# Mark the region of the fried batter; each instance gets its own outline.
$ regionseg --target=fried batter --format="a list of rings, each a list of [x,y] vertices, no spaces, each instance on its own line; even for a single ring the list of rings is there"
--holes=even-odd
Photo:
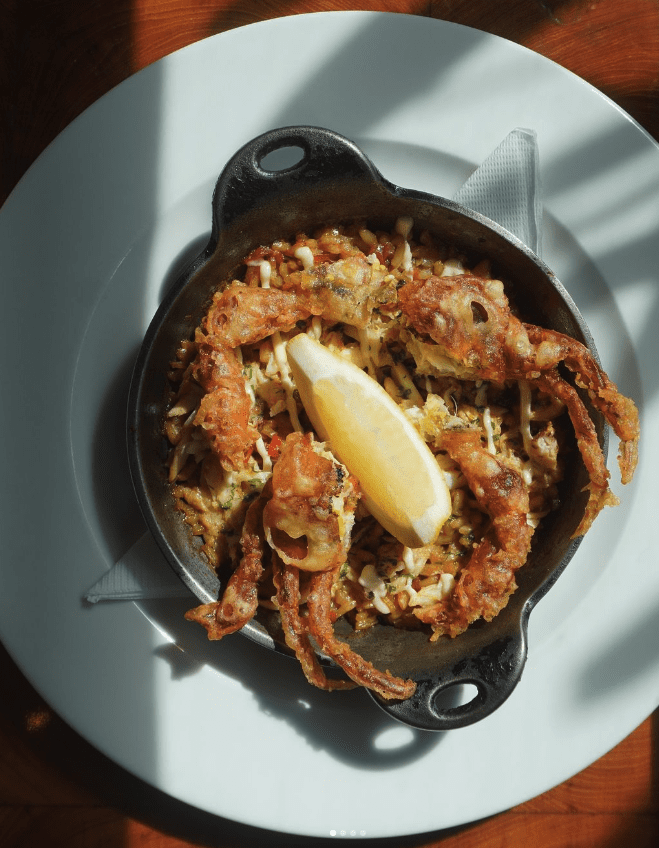
[[[442,436],[442,445],[461,468],[476,499],[491,518],[491,525],[473,551],[468,563],[463,567],[454,589],[447,599],[414,612],[423,623],[432,624],[435,636],[445,633],[454,637],[462,632],[474,621],[481,617],[490,622],[503,608],[516,588],[515,572],[526,562],[534,529],[528,525],[529,499],[528,491],[520,475],[483,447],[478,431],[469,429],[459,430],[445,430]]]
[[[619,460],[622,483],[631,481],[637,463],[639,431],[638,411],[631,400],[622,396],[584,345],[558,332],[522,323],[511,311],[501,283],[468,275],[442,278],[432,276],[425,280],[407,283],[399,292],[399,301],[404,314],[418,332],[429,335],[462,377],[500,382],[508,380],[529,380],[566,403],[576,430],[578,444],[592,479],[590,487],[591,496],[586,515],[575,535],[584,534],[603,506],[617,502],[608,487],[608,474],[592,422],[576,393],[559,375],[557,367],[561,362],[576,375],[576,384],[587,390],[593,404],[603,415],[621,441]]]
[[[285,563],[307,571],[331,570],[345,561],[350,542],[350,531],[359,494],[354,481],[345,467],[332,458],[322,455],[311,434],[292,433],[286,439],[272,474],[272,496],[264,509],[263,522],[267,541]]]
[[[500,280],[492,279],[487,260],[470,270],[465,259],[426,233],[414,234],[410,219],[398,221],[392,232],[372,231],[361,221],[257,248],[245,260],[245,279],[228,281],[216,294],[193,340],[182,342],[172,367],[173,394],[164,429],[172,445],[169,462],[171,487],[192,532],[204,536],[204,551],[228,557],[233,571],[218,601],[188,611],[186,618],[205,627],[211,640],[241,629],[254,616],[260,603],[279,610],[286,642],[297,658],[309,683],[326,690],[365,686],[387,699],[409,699],[417,685],[373,666],[334,634],[335,621],[344,615],[357,631],[379,623],[426,630],[431,640],[457,636],[478,619],[493,620],[516,590],[516,573],[528,558],[534,529],[557,504],[568,415],[589,477],[587,506],[576,533],[585,533],[604,506],[616,504],[594,423],[583,398],[587,395],[620,439],[619,465],[623,484],[631,481],[638,458],[639,422],[636,406],[617,390],[586,347],[571,338],[521,321],[511,308]],[[435,542],[419,549],[407,548],[382,528],[360,498],[359,483],[333,454],[331,444],[317,441],[294,385],[285,355],[288,340],[304,331],[378,380],[410,419],[430,448],[445,476],[451,492],[452,513]],[[315,652],[320,649],[350,678],[338,681],[327,676]]]
[[[296,656],[308,681],[318,688],[328,691],[354,688],[357,684],[350,681],[330,679],[325,674],[309,637],[309,630],[300,613],[301,601],[299,578],[299,569],[293,566],[284,566],[275,554],[273,558],[273,579],[277,592],[276,596],[286,643]]]
[[[241,539],[243,555],[237,568],[230,577],[221,599],[212,603],[201,605],[185,614],[185,619],[200,623],[207,631],[208,639],[217,640],[228,634],[239,630],[253,618],[258,606],[258,584],[263,575],[264,536],[263,527],[263,513],[266,499],[262,496],[251,504],[247,512]]]
[[[404,700],[412,696],[416,688],[416,682],[396,677],[387,671],[381,671],[350,649],[348,645],[338,639],[335,634],[331,618],[331,593],[338,569],[331,571],[320,572],[313,577],[307,601],[309,620],[309,629],[323,651],[339,665],[353,681],[380,694],[383,698]]]

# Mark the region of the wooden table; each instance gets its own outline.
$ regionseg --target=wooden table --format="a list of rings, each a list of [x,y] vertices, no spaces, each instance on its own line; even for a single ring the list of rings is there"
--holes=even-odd
[[[516,41],[560,63],[602,90],[659,140],[659,0],[433,0],[385,0],[368,4],[337,0],[253,0],[249,3],[215,0],[0,0],[0,153],[0,204],[4,201],[26,169],[61,130],[98,97],[136,71],[175,50],[209,35],[266,18],[313,11],[364,9],[408,13],[462,23]],[[40,699],[5,652],[0,649],[0,846],[89,848],[214,846],[308,845],[310,841],[292,839],[216,820],[168,799],[115,766],[77,736]],[[452,832],[379,842],[383,845],[455,848],[533,846],[537,848],[648,848],[659,844],[659,715],[657,711],[615,749],[565,784],[508,812]]]

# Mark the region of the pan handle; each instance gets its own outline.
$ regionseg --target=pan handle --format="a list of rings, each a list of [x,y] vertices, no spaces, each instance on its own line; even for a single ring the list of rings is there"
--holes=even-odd
[[[243,146],[227,163],[216,184],[213,199],[213,226],[210,243],[216,242],[221,232],[244,214],[273,197],[284,202],[287,190],[294,190],[304,183],[313,184],[330,178],[344,180],[378,180],[386,182],[374,166],[352,141],[330,130],[311,126],[291,126],[271,130],[255,138]],[[286,148],[298,148],[302,155],[294,165],[280,169],[269,169],[263,160],[270,154]]]
[[[421,677],[417,681],[417,690],[411,698],[405,701],[388,701],[373,692],[368,691],[378,705],[393,717],[406,724],[419,729],[431,731],[442,731],[462,728],[481,720],[499,708],[510,695],[519,681],[526,661],[527,647],[526,626],[515,635],[498,639],[480,651],[476,657],[460,661],[452,668],[430,678]],[[457,704],[460,687],[469,684],[476,687],[476,695],[467,704]],[[456,705],[449,705],[453,694]]]

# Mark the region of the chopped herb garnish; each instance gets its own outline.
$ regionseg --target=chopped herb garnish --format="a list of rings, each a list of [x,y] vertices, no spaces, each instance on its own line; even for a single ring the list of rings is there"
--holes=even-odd
[[[225,510],[230,509],[233,503],[234,498],[236,489],[236,484],[231,484],[231,492],[228,500],[220,504],[220,507]]]

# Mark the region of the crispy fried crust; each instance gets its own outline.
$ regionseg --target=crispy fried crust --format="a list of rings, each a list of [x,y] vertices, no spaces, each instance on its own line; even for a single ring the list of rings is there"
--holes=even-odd
[[[393,676],[388,671],[382,672],[356,653],[336,637],[331,619],[331,591],[338,569],[333,571],[321,572],[312,577],[310,590],[307,600],[309,620],[309,630],[318,643],[321,649],[337,663],[354,682],[376,692],[386,699],[408,699],[414,692],[417,686],[414,681]]]
[[[266,289],[248,287],[235,282],[215,296],[205,322],[205,329],[208,335],[215,338],[231,348],[256,342],[270,335],[276,331],[292,330],[298,320],[309,317],[311,311],[295,292],[270,288]]]
[[[309,636],[306,625],[300,614],[301,595],[300,597],[299,570],[293,566],[284,566],[274,553],[273,558],[273,581],[277,591],[276,596],[285,637],[286,643],[294,652],[309,683],[321,689],[328,691],[342,690],[354,688],[357,684],[351,681],[328,679],[323,670]]]
[[[307,571],[329,570],[345,561],[347,549],[335,508],[335,504],[353,484],[343,466],[318,453],[310,434],[292,433],[286,439],[279,458],[273,469],[272,482],[273,493],[265,508],[263,517],[267,540],[284,562]],[[348,491],[348,509],[354,512],[355,495]]]
[[[264,533],[262,523],[265,498],[261,496],[248,508],[241,538],[243,555],[237,568],[230,577],[221,599],[215,602],[198,606],[185,614],[186,620],[198,622],[207,630],[208,638],[212,640],[220,640],[223,636],[241,629],[254,615],[258,606],[258,583],[263,574]]]
[[[587,532],[596,517],[605,506],[614,506],[618,504],[618,500],[609,488],[609,474],[593,422],[576,390],[561,378],[556,371],[549,371],[534,381],[539,388],[558,398],[565,404],[573,426],[579,450],[589,476],[589,482],[586,488],[589,490],[589,499],[582,519],[574,534],[575,538]]]
[[[224,345],[214,345],[198,334],[199,363],[195,375],[206,392],[201,401],[193,423],[204,429],[213,448],[225,468],[241,468],[260,434],[250,423],[251,402],[246,390],[244,378],[239,364],[233,351]]]
[[[491,515],[491,526],[480,543],[476,545],[468,563],[463,569],[453,591],[447,598],[432,606],[415,610],[415,614],[423,623],[432,624],[436,637],[444,633],[453,637],[464,631],[472,622],[481,617],[489,622],[505,607],[511,594],[516,589],[515,572],[526,562],[533,532],[526,519],[529,506],[528,492],[520,475],[491,454],[481,444],[480,435],[476,430],[445,430],[441,444],[459,465],[479,503]]]
[[[509,369],[503,342],[509,329],[509,307],[500,282],[467,275],[441,277],[433,276],[408,283],[400,289],[398,299],[403,312],[417,331],[427,335],[443,348],[456,363],[478,372],[483,378],[503,382]]]
[[[529,380],[567,404],[586,468],[592,475],[590,486],[591,498],[577,535],[584,533],[602,508],[618,502],[608,488],[608,475],[592,422],[574,390],[558,374],[557,367],[561,362],[574,373],[577,385],[587,389],[593,404],[603,415],[621,441],[618,459],[623,485],[631,480],[638,460],[639,418],[635,404],[619,392],[584,345],[563,334],[522,322],[512,314],[500,283],[468,275],[454,277],[430,277],[426,280],[410,282],[400,289],[399,299],[403,312],[417,332],[430,336],[451,360],[472,370],[472,378],[500,381],[515,379]]]
[[[592,403],[602,414],[620,440],[620,446],[618,458],[622,484],[631,482],[638,460],[638,444],[640,436],[640,427],[638,410],[632,400],[622,395],[591,355],[587,348],[578,342],[553,331],[546,330],[530,325],[525,325],[531,342],[538,347],[545,343],[554,344],[560,351],[560,357],[565,364],[576,376],[577,385],[587,390]],[[555,378],[550,372],[547,376],[556,383]]]

